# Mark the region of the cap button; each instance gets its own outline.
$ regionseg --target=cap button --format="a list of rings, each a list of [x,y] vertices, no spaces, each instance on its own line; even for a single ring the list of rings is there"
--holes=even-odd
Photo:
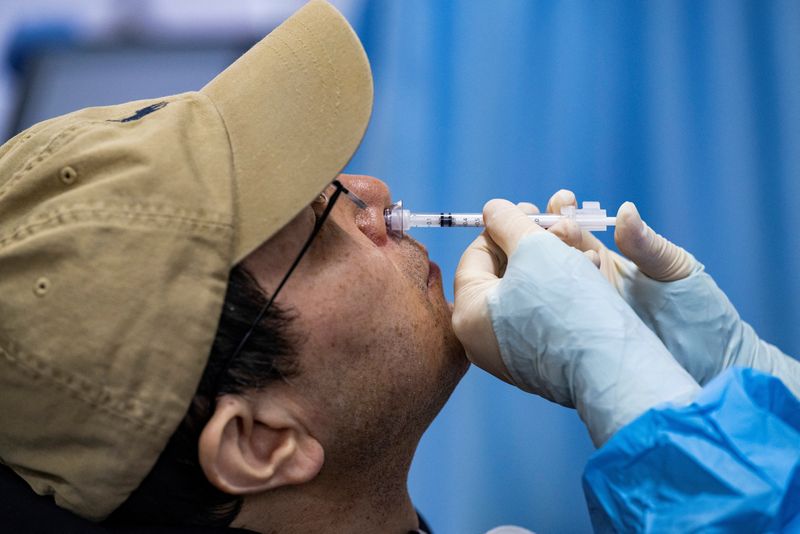
[[[36,282],[34,286],[34,292],[37,296],[42,297],[47,293],[51,285],[49,279],[45,277],[40,277]]]
[[[77,179],[78,175],[74,168],[70,166],[64,166],[60,171],[59,176],[61,181],[66,185],[70,185],[74,183]]]

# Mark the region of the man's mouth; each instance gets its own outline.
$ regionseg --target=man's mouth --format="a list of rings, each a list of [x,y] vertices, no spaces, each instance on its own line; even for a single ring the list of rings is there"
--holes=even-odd
[[[392,232],[388,232],[387,237],[401,248],[406,250],[404,255],[406,258],[405,269],[420,285],[421,289],[428,290],[436,285],[436,283],[441,281],[441,268],[435,263],[430,260],[427,249],[420,243],[408,235],[400,235]]]
[[[430,260],[427,249],[420,243],[408,236],[404,236],[402,239],[410,244],[415,248],[421,262],[420,266],[428,272],[425,274],[426,286],[429,290],[437,281],[441,280],[441,269],[436,263]]]
[[[429,268],[427,278],[427,285],[430,289],[437,281],[441,280],[441,270],[439,266],[434,262],[429,260],[428,265]]]

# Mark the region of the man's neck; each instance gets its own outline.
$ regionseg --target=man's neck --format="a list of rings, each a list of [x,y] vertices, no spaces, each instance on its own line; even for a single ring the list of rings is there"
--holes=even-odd
[[[246,496],[242,510],[231,525],[260,532],[286,534],[316,532],[324,533],[357,532],[373,532],[405,534],[418,528],[419,519],[408,493],[407,484],[412,459],[421,435],[406,430],[393,444],[391,449],[376,450],[368,448],[351,453],[354,449],[332,450],[317,477],[305,484],[285,486],[259,494]]]
[[[356,481],[336,486],[310,483],[299,486],[290,486],[246,498],[242,509],[232,526],[249,529],[258,532],[283,534],[317,532],[379,532],[405,534],[418,527],[418,517],[408,494],[405,477],[400,484],[379,484]]]

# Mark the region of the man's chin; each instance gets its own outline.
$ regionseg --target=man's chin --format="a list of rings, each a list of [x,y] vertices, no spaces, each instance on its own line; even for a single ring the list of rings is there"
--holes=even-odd
[[[451,326],[447,347],[450,362],[452,367],[457,375],[456,383],[462,378],[468,369],[471,363],[467,357],[464,347],[455,335]],[[450,309],[452,314],[452,304],[448,303]]]
[[[469,368],[470,364],[463,349],[459,342],[456,346],[449,347],[448,362],[447,368],[442,374],[440,378],[440,383],[441,389],[444,394],[441,405],[444,405]]]

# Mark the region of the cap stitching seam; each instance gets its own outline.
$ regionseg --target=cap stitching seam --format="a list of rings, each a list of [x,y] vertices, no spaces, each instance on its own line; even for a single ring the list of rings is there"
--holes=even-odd
[[[75,208],[91,210],[100,212],[140,214],[147,215],[155,215],[161,217],[183,219],[200,223],[204,225],[223,227],[228,227],[232,224],[225,222],[229,216],[223,213],[201,210],[190,210],[185,208],[175,207],[169,204],[159,204],[143,202],[136,202],[122,203],[99,200],[94,201],[87,200],[68,204],[62,204],[53,209],[34,215],[38,218],[62,212],[69,212]]]
[[[116,206],[103,203],[99,203],[95,205],[77,204],[62,206],[52,211],[37,214],[36,219],[24,225],[17,226],[8,234],[4,236],[0,235],[0,248],[4,247],[9,243],[31,237],[44,230],[55,227],[94,221],[110,222],[121,221],[137,223],[156,228],[161,228],[173,223],[179,223],[178,227],[170,226],[170,230],[184,230],[188,233],[212,234],[219,233],[230,234],[233,230],[232,224],[228,223],[204,220],[190,214],[186,215],[180,215],[150,211],[138,211],[134,208],[140,207],[144,209],[160,207],[149,205],[121,205]]]
[[[328,64],[331,68],[330,70],[334,73],[335,79],[335,93],[336,97],[334,107],[334,115],[338,116],[340,108],[341,96],[341,81],[338,70],[335,67],[326,47],[322,47],[324,53]],[[308,33],[314,37],[317,37],[315,33],[311,27],[301,21],[297,21]],[[309,51],[303,40],[298,35],[297,39],[305,51]],[[309,53],[309,55],[319,71],[315,55]],[[333,126],[333,119],[329,117],[328,124],[328,130],[330,131]],[[322,80],[324,86],[326,83],[325,77],[319,76]]]
[[[199,92],[198,94],[203,96],[211,105],[215,113],[223,126],[231,160],[233,162],[234,153],[233,146],[225,119],[217,107],[216,102],[203,92]],[[233,163],[228,170],[233,179],[230,183],[234,184],[236,180],[235,169]],[[231,203],[230,207],[232,211],[236,211],[234,207],[236,200],[232,197]],[[232,231],[236,231],[232,223],[225,223]],[[236,186],[232,185],[233,189],[235,190]],[[233,192],[234,196],[239,193]]]
[[[230,156],[228,170],[232,179],[229,181],[230,185],[230,207],[235,218],[240,216],[237,210],[239,202],[239,196],[241,192],[239,189],[239,179],[236,169],[236,154],[230,132],[224,116],[220,111],[215,100],[211,98],[205,93],[201,91],[198,94],[202,95],[211,105],[223,128]],[[229,244],[229,257],[233,256],[238,242],[241,238],[233,224],[229,222],[228,226],[230,227],[233,238]]]
[[[216,102],[212,99],[208,97],[205,93],[199,92],[198,94],[202,95],[209,102],[210,102],[215,113],[223,126],[223,127],[228,145],[229,152],[232,156],[233,152],[233,146],[225,119],[217,107]],[[232,176],[233,174],[233,168],[230,169]]]
[[[304,56],[311,58],[311,62],[323,87],[327,86],[327,79],[321,74],[321,70],[317,61],[315,54],[310,52],[304,40],[296,33],[291,34],[305,53]],[[330,132],[333,128],[333,117],[338,115],[340,99],[340,87],[339,78],[336,72],[336,69],[332,69],[336,76],[335,84],[336,96],[334,108],[331,113],[326,113],[327,120],[326,125],[326,132]],[[291,54],[301,65],[305,65],[290,42],[281,36],[276,36],[282,43],[291,53]],[[303,29],[313,36],[314,33],[309,26],[300,22]],[[273,48],[273,50],[280,56],[279,52]],[[328,63],[331,64],[330,59],[328,56]]]
[[[146,427],[158,430],[164,430],[168,429],[164,418],[145,408],[143,404],[136,399],[121,399],[106,387],[97,386],[87,379],[81,376],[67,371],[51,364],[34,354],[19,350],[13,352],[0,344],[0,354],[10,363],[33,378],[44,377],[48,382],[61,388],[77,399],[92,407],[98,408],[110,415],[121,418],[139,427]],[[129,414],[122,406],[127,407],[130,411],[137,410],[143,417],[138,418]]]
[[[22,164],[22,168],[17,170],[8,181],[0,186],[0,199],[7,194],[12,187],[29,173],[38,164],[43,163],[45,159],[54,153],[57,149],[71,141],[77,134],[79,129],[91,126],[112,126],[107,120],[95,119],[86,119],[63,129],[54,135],[40,152],[32,156]],[[6,156],[23,144],[29,142],[24,135],[35,136],[41,129],[41,122],[20,133],[20,139],[7,151]],[[179,95],[175,95],[174,101],[186,100],[189,98],[186,93]],[[67,138],[69,134],[74,134]]]
[[[271,44],[265,44],[266,47],[273,51],[281,62],[283,67],[290,71],[294,68],[293,64],[288,61],[283,52],[276,47]],[[277,35],[276,37],[295,57],[297,57],[292,48],[284,39]],[[297,97],[300,97],[300,91],[295,88],[294,92]],[[297,61],[297,63],[303,64],[302,61]]]
[[[58,149],[76,136],[79,129],[87,127],[100,121],[88,121],[75,124],[60,131],[49,141],[45,147],[36,154],[31,156],[23,165],[22,168],[17,170],[8,181],[0,189],[0,200],[6,195],[16,183],[20,181],[34,169],[37,165],[42,163]]]
[[[42,123],[37,123],[19,133],[17,141],[12,144],[8,145],[5,154],[1,157],[11,157],[17,149],[30,142],[31,139],[43,129]]]
[[[306,63],[302,60],[288,40],[277,34],[276,38],[289,52],[295,61],[291,62],[287,61],[283,53],[275,47],[269,46],[270,49],[274,51],[281,60],[284,66],[291,70],[293,63],[298,63],[305,71]],[[319,68],[314,65],[315,69],[317,72],[317,77],[321,79],[323,85],[325,84],[325,80],[319,75]],[[300,38],[296,36],[296,39],[300,44],[302,48],[306,48]],[[297,96],[301,96],[299,90],[295,89]],[[314,60],[312,56],[312,64]]]

